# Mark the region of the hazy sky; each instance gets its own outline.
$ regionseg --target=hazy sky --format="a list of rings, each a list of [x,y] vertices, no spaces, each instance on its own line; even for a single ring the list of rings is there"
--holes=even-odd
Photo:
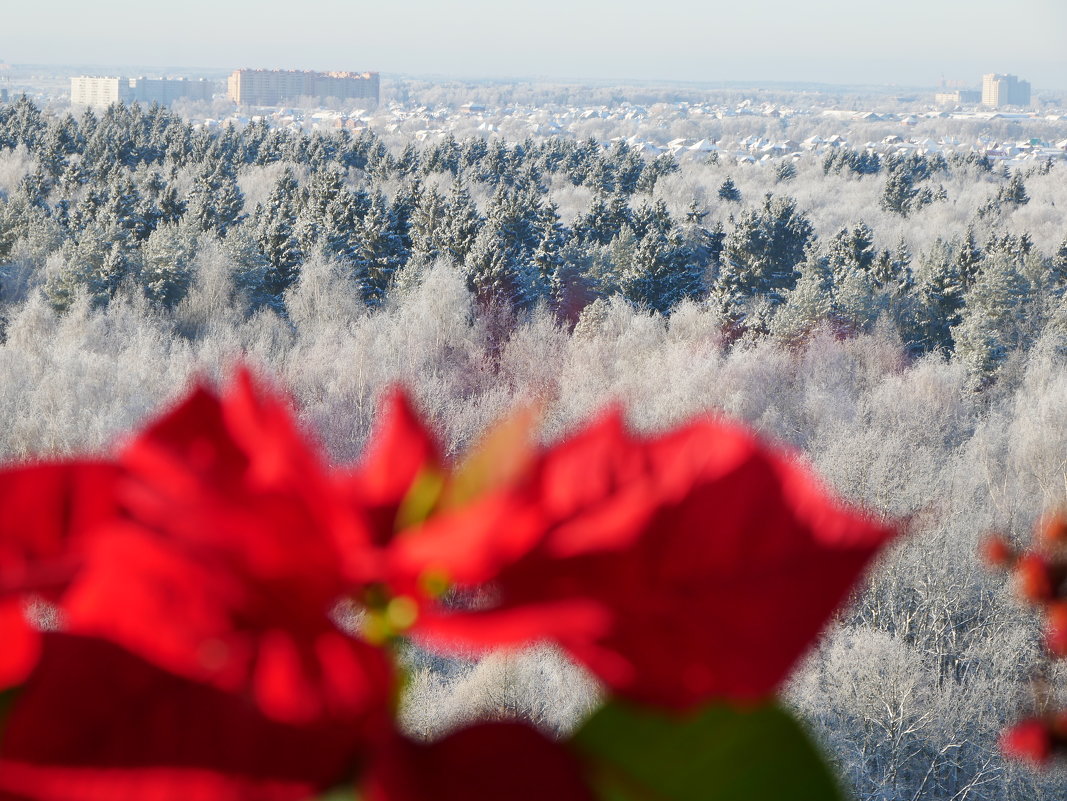
[[[283,3],[246,0],[96,0],[7,0],[0,22],[0,59],[13,63],[181,65],[186,66],[376,70],[386,72],[467,77],[526,77],[709,81],[811,81],[934,86],[941,76],[977,83],[982,72],[1011,72],[1031,80],[1035,89],[1067,89],[1067,0],[654,0],[536,0],[377,0],[292,0]]]

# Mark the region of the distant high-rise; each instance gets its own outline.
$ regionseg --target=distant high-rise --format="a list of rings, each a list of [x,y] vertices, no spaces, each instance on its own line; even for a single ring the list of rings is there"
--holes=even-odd
[[[1007,106],[1028,107],[1031,102],[1031,88],[1029,82],[1020,80],[1017,76],[991,73],[983,76],[982,93],[982,105],[991,108],[999,108]]]
[[[147,105],[154,103],[167,105],[177,99],[184,98],[192,100],[210,101],[214,93],[215,83],[202,79],[162,79],[78,76],[71,78],[71,103],[75,105],[106,107],[114,103],[128,103],[137,102]]]
[[[242,106],[269,106],[304,98],[348,100],[370,100],[374,106],[378,104],[380,88],[379,74],[375,72],[358,73],[344,72],[323,73],[310,71],[241,69],[235,71],[228,80],[228,97]]]

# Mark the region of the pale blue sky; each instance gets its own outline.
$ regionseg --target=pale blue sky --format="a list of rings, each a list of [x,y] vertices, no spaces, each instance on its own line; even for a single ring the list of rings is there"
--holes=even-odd
[[[842,83],[934,85],[941,76],[977,83],[982,72],[1011,72],[1030,79],[1036,89],[1067,89],[1067,0],[702,0],[616,0],[610,3],[587,0],[464,0],[381,0],[375,3],[347,0],[293,0],[287,3],[246,0],[183,0],[175,3],[138,0],[8,0],[0,17],[0,59],[15,63],[124,64],[372,70],[465,77],[522,77],[712,81],[815,81]]]

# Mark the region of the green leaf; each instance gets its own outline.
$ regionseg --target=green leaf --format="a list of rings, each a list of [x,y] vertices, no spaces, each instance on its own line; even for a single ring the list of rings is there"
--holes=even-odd
[[[2,734],[8,717],[14,704],[19,688],[12,688],[4,691],[0,691],[0,734]]]
[[[590,763],[591,781],[603,801],[826,801],[839,801],[844,798],[828,766],[797,721],[775,703],[743,709],[717,704],[680,717],[615,701],[601,709],[574,737],[573,746]]]
[[[359,801],[360,797],[353,785],[347,785],[328,791],[326,794],[318,796],[314,801]]]

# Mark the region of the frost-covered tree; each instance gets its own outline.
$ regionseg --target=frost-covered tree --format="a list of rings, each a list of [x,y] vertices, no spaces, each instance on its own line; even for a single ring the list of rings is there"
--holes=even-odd
[[[737,203],[741,202],[741,193],[731,177],[727,177],[718,188],[717,196],[720,200]]]

